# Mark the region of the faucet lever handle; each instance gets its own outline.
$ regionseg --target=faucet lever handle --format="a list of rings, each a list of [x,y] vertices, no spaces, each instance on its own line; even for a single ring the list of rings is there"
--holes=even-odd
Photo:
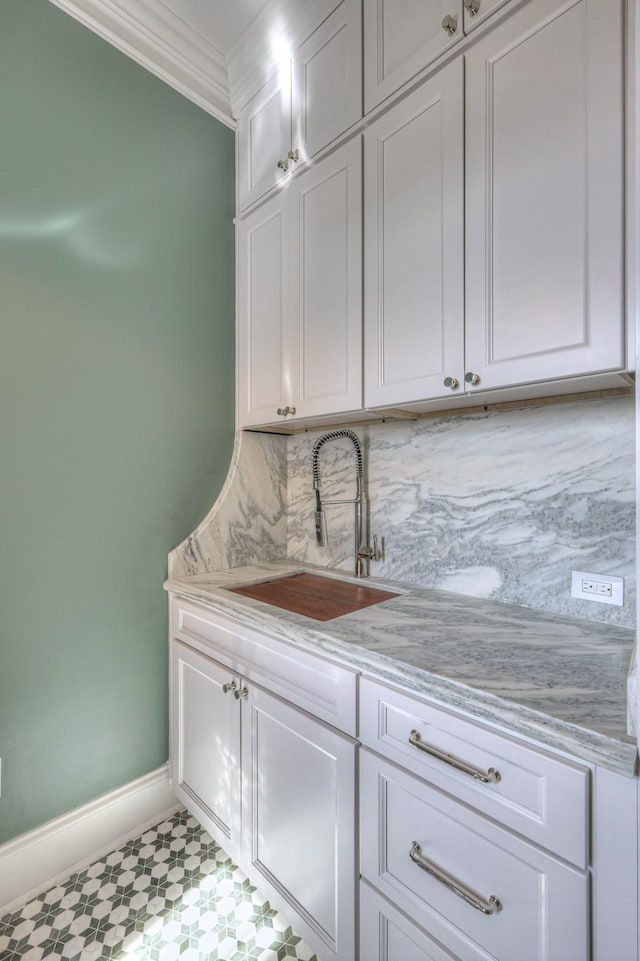
[[[378,562],[384,559],[384,535],[381,539],[381,545],[379,548],[378,541],[378,537],[374,533],[373,538],[373,546],[372,559]]]

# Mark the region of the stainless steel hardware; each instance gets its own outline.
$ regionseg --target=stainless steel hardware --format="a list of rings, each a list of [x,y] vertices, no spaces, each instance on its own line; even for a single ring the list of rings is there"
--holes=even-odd
[[[444,380],[444,386],[449,388],[453,390],[457,389],[460,385],[458,378],[448,376]]]
[[[481,379],[479,374],[470,371],[465,373],[465,382],[472,385],[476,385],[479,384]]]
[[[287,160],[286,159],[282,159],[277,162],[277,168],[285,172],[287,172],[289,168],[289,165]]]
[[[473,17],[479,12],[480,6],[480,0],[464,0],[464,7],[470,16]]]
[[[312,466],[313,492],[315,500],[315,521],[316,539],[319,546],[327,546],[327,534],[324,507],[339,504],[355,504],[355,529],[354,533],[355,577],[369,577],[369,563],[373,556],[373,551],[378,549],[376,543],[373,549],[368,546],[368,508],[364,474],[364,463],[362,449],[358,436],[349,428],[340,428],[322,435],[314,444],[312,450]],[[319,454],[324,444],[342,438],[350,440],[353,444],[355,455],[356,492],[354,499],[339,499],[322,502],[320,489]]]
[[[382,538],[382,551],[378,545],[378,540],[377,535],[373,535],[373,547],[363,546],[359,547],[357,553],[357,557],[366,560],[380,561],[383,557],[384,545],[384,538]]]
[[[431,756],[443,761],[458,770],[469,775],[475,779],[485,783],[498,783],[501,779],[500,771],[492,767],[486,772],[454,757],[423,741],[418,731],[412,730],[408,740],[411,745],[426,753]]]
[[[457,30],[457,17],[446,15],[443,19],[441,25],[442,27],[449,36],[453,36]]]
[[[413,841],[409,855],[410,859],[423,870],[446,887],[463,900],[485,915],[490,916],[501,911],[503,907],[502,903],[495,895],[491,895],[486,899],[476,893],[423,855],[419,842]]]
[[[239,690],[234,690],[234,696],[236,700],[243,699],[247,697],[249,693],[248,688],[244,687]]]
[[[222,687],[223,693],[235,692],[237,688],[237,684],[236,681],[226,682]]]
[[[295,163],[299,162],[299,152],[297,148],[295,149],[289,150],[288,154],[288,158]]]
[[[288,406],[284,408],[278,408],[276,412],[280,416],[295,415],[297,408]]]

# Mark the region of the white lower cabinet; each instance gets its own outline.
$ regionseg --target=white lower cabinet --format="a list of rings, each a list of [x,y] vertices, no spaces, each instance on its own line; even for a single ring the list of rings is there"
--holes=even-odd
[[[637,961],[637,790],[635,781],[572,761],[430,700],[362,676],[344,664],[263,633],[196,603],[174,596],[171,603],[171,766],[175,793],[314,950],[319,961]]]
[[[355,961],[356,885],[356,741],[263,688],[236,671],[174,636],[171,641],[171,765],[175,794],[295,928],[322,961]],[[335,694],[328,690],[324,702],[319,699],[320,673],[326,669],[326,686],[336,690],[342,703],[352,673],[318,659],[321,671],[312,677],[308,654],[301,652],[298,690],[312,682],[309,709],[314,707],[313,694],[323,710]],[[239,637],[247,673],[267,672],[261,663],[266,638],[256,639],[254,660],[246,637]],[[174,622],[195,614],[195,606],[174,613]],[[218,650],[211,645],[211,653],[229,659],[223,643]],[[296,671],[294,651],[291,668]],[[213,632],[220,631],[214,620]]]
[[[176,795],[219,842],[231,857],[237,858],[241,851],[240,713],[232,693],[233,678],[226,668],[184,644],[173,640],[171,648],[171,751],[173,785]]]
[[[364,961],[456,961],[455,956],[435,942],[403,914],[364,881],[360,884],[360,958]]]
[[[361,754],[360,778],[362,803],[360,812],[361,874],[463,961],[497,958],[501,961],[585,961],[589,951],[589,876],[550,856],[401,769],[363,750]]]
[[[355,849],[355,742],[259,688],[251,687],[243,707],[243,780],[248,821],[244,831],[244,860],[260,888],[278,906],[292,906],[307,928],[296,929],[312,945],[322,959],[335,958],[344,961],[354,958],[356,891],[354,863]]]

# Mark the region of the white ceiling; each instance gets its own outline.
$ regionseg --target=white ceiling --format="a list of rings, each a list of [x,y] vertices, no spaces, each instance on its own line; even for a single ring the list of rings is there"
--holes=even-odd
[[[163,5],[216,48],[226,57],[246,29],[266,5],[267,0],[162,0]]]

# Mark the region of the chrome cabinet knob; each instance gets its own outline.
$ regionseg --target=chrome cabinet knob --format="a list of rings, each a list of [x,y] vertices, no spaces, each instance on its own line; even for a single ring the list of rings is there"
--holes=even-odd
[[[468,13],[470,17],[474,17],[479,12],[480,6],[480,0],[464,0],[463,4],[465,9]]]
[[[465,382],[469,384],[474,386],[480,383],[481,378],[478,374],[470,371],[465,373]]]
[[[249,693],[248,688],[244,687],[239,690],[234,690],[234,696],[236,700],[243,699],[247,697]]]
[[[457,30],[457,17],[446,15],[443,19],[441,25],[442,27],[449,36],[453,36]]]
[[[234,681],[225,683],[222,687],[223,693],[235,692],[238,684]]]
[[[299,162],[299,151],[296,147],[296,149],[291,149],[288,153],[288,157],[291,161],[295,163]]]
[[[452,390],[456,390],[460,385],[459,380],[454,377],[447,376],[444,380],[444,386]]]
[[[287,172],[289,168],[289,165],[287,160],[286,159],[282,159],[277,162],[277,168],[283,171],[283,172]]]

